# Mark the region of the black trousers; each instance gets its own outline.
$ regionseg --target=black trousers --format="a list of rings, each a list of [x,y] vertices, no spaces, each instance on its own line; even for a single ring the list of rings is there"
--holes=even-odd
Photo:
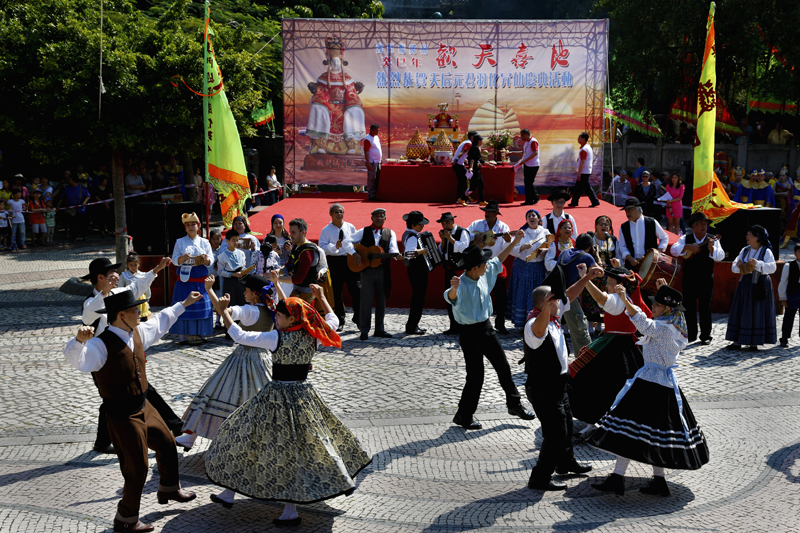
[[[484,380],[484,367],[483,356],[487,358],[497,374],[500,384],[506,395],[506,404],[510,408],[520,405],[521,397],[513,380],[510,367],[505,353],[489,320],[480,323],[470,324],[460,324],[459,341],[464,356],[467,376],[459,404],[457,415],[469,419],[476,412]]]
[[[797,313],[798,309],[794,309],[786,307],[784,309],[784,317],[782,327],[781,339],[785,339],[788,340],[791,336],[794,325],[795,317]]]
[[[590,174],[581,174],[573,187],[572,196],[570,205],[574,207],[578,205],[579,199],[583,191],[590,200],[592,205],[597,205],[600,204],[594,192],[589,183]]]
[[[712,306],[714,283],[713,275],[709,278],[701,279],[695,279],[683,286],[684,292],[684,297],[683,304],[685,308],[685,315],[687,326],[688,337],[690,342],[698,339],[698,324],[697,315],[699,310],[700,340],[711,340],[712,316]],[[685,275],[683,279],[688,279]]]
[[[343,291],[345,284],[352,299],[353,317],[354,322],[358,323],[360,315],[360,299],[359,274],[351,271],[347,264],[347,260],[346,256],[328,256],[327,258],[331,279],[331,283],[334,296],[334,311],[339,319],[340,324],[344,324],[346,312],[343,300]]]
[[[456,175],[457,181],[457,201],[462,199],[466,201],[466,196],[465,192],[467,188],[466,168],[462,165],[458,164],[453,164],[452,167]]]
[[[484,184],[480,170],[480,167],[476,167],[474,172],[472,178],[470,178],[470,188],[472,191],[477,192],[479,202],[484,202]]]
[[[530,480],[545,482],[549,480],[557,467],[570,462],[574,459],[574,454],[572,442],[573,426],[573,418],[566,389],[566,378],[569,374],[564,374],[558,384],[551,384],[531,383],[529,379],[525,386],[526,394],[533,407],[535,413],[541,424],[543,440],[537,463],[532,470]]]
[[[491,292],[491,296],[493,297],[493,305],[495,312],[495,321],[496,327],[502,326],[505,327],[505,320],[507,305],[507,291],[506,278],[497,277],[494,287]]]
[[[460,274],[457,273],[464,271],[458,271],[453,269],[449,269],[446,265],[444,268],[444,290],[450,289],[451,285],[451,278]],[[446,305],[449,318],[449,329],[455,331],[459,331],[460,327],[461,327],[455,320],[453,312],[451,305]]]
[[[408,318],[406,325],[406,333],[416,331],[422,316],[425,298],[428,286],[428,276],[429,272],[426,264],[424,260],[414,259],[407,269],[407,274],[412,290],[410,306]]]
[[[538,193],[536,190],[534,183],[536,176],[539,170],[539,166],[530,167],[523,165],[524,182],[526,201],[526,203],[530,204],[534,202],[538,202],[540,198]]]
[[[171,431],[177,431],[181,429],[183,424],[182,420],[171,408],[152,385],[150,385],[147,394],[147,399],[156,410],[165,422]],[[100,448],[106,448],[112,442],[109,432],[107,422],[107,413],[104,404],[101,404],[99,410],[97,435],[94,446]]]

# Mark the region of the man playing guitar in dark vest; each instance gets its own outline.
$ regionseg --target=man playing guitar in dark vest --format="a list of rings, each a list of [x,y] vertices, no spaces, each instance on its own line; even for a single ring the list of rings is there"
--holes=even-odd
[[[621,255],[625,260],[626,267],[637,272],[642,260],[649,250],[657,248],[660,253],[666,252],[669,239],[667,233],[655,219],[643,215],[643,205],[637,198],[629,198],[622,209],[626,214],[628,221],[621,225],[619,242]],[[638,272],[642,276],[647,273]]]

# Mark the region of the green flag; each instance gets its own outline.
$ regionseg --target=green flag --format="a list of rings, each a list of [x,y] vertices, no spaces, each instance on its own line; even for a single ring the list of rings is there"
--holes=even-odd
[[[274,126],[271,125],[275,118],[272,102],[268,101],[264,107],[254,109],[251,115],[252,120],[254,125],[260,126],[268,124],[274,132]]]

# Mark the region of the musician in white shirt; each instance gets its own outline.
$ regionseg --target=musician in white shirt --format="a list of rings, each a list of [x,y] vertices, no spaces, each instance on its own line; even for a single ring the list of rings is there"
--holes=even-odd
[[[625,261],[627,268],[637,271],[642,260],[649,250],[656,248],[661,254],[667,250],[669,238],[666,232],[655,219],[643,215],[643,205],[637,198],[629,198],[625,203],[624,209],[629,220],[621,225],[619,239],[620,252]]]
[[[523,169],[526,201],[521,205],[534,205],[539,202],[540,197],[535,187],[534,182],[540,166],[539,155],[539,144],[537,140],[532,137],[528,129],[522,129],[520,135],[523,141],[523,155],[521,160],[513,166],[516,173],[521,166]]]
[[[319,247],[324,251],[329,265],[334,303],[334,310],[339,320],[338,332],[343,331],[346,318],[346,311],[343,299],[343,291],[345,284],[352,299],[353,317],[353,323],[358,324],[360,313],[360,289],[358,285],[358,274],[349,269],[347,262],[347,252],[344,246],[344,241],[356,232],[356,228],[350,223],[344,221],[345,208],[340,203],[335,203],[330,206],[329,213],[332,221],[322,229],[319,239]]]
[[[429,251],[422,246],[419,236],[425,225],[429,224],[429,220],[419,211],[412,211],[402,217],[408,226],[402,237],[404,248],[404,262],[407,267],[407,274],[412,290],[408,319],[406,325],[405,331],[407,335],[421,335],[427,332],[418,326],[422,316],[425,298],[428,285],[428,277],[429,271],[426,259]]]
[[[379,128],[379,124],[371,124],[369,134],[365,138],[363,147],[366,161],[367,173],[367,186],[368,200],[375,200],[379,184],[382,156],[382,151],[380,141],[378,137]]]
[[[545,216],[541,223],[544,226],[548,229],[549,233],[555,235],[562,220],[569,220],[572,227],[572,232],[571,236],[574,240],[579,234],[575,218],[564,211],[566,201],[570,198],[569,194],[563,191],[558,191],[549,195],[548,199],[552,205],[552,212]]]
[[[450,288],[450,281],[460,270],[457,265],[461,259],[464,251],[470,244],[472,236],[468,229],[457,225],[454,219],[458,218],[450,212],[444,212],[436,222],[441,224],[442,228],[439,232],[439,236],[441,240],[439,248],[443,260],[444,280],[446,290]],[[442,333],[445,335],[451,335],[458,334],[459,324],[455,320],[452,307],[448,305],[449,327]]]

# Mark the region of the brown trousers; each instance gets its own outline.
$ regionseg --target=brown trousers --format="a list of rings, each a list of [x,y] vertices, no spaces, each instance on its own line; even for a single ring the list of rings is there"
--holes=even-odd
[[[123,495],[118,507],[117,520],[134,523],[138,520],[142,491],[146,482],[148,471],[148,448],[154,450],[160,478],[159,491],[172,491],[180,489],[178,471],[178,455],[174,438],[164,421],[148,400],[142,410],[129,416],[107,416],[108,428],[112,443],[117,451],[120,467],[124,480]]]
[[[328,271],[322,281],[315,282],[323,288],[323,292],[329,304],[333,309],[335,302],[331,280],[330,271]],[[324,317],[325,312],[321,305],[314,297],[312,293],[302,293],[294,289],[291,294],[286,296],[298,297],[312,305]]]

